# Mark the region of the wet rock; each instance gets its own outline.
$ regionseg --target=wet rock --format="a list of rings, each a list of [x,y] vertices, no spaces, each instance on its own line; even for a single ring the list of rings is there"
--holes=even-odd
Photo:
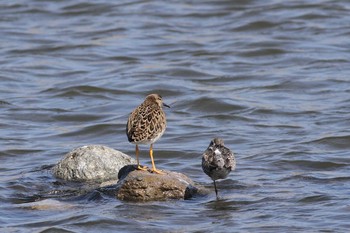
[[[55,165],[52,170],[54,175],[58,178],[70,181],[83,181],[104,182],[110,180],[117,180],[117,175],[120,169],[126,165],[135,164],[136,162],[133,158],[121,152],[105,146],[99,145],[89,145],[87,146],[79,147],[70,152],[66,154],[64,158]]]
[[[117,185],[116,197],[121,200],[134,201],[160,201],[172,199],[188,199],[200,192],[203,187],[197,185],[188,177],[180,173],[163,170],[164,174],[156,174],[146,171],[136,170],[136,166],[126,166],[120,170],[118,176],[120,179]]]

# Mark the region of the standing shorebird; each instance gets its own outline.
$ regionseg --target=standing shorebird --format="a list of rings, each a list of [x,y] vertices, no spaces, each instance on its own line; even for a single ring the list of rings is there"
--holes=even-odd
[[[231,150],[224,146],[224,141],[219,138],[214,138],[210,143],[208,147],[203,154],[202,161],[202,168],[205,173],[213,180],[217,199],[218,197],[218,193],[215,181],[219,179],[223,179],[227,177],[230,172],[235,169],[236,165],[236,161],[234,155]]]
[[[166,117],[164,112],[162,108],[164,106],[170,108],[170,106],[164,104],[160,95],[156,94],[151,94],[146,97],[143,103],[133,110],[128,119],[126,127],[126,132],[129,142],[136,144],[136,149],[137,169],[142,170],[147,170],[147,167],[141,166],[139,162],[139,151],[138,144],[150,144],[150,151],[149,151],[152,163],[152,172],[159,174],[163,173],[159,170],[157,170],[154,162],[153,155],[153,145],[163,134],[166,128]]]

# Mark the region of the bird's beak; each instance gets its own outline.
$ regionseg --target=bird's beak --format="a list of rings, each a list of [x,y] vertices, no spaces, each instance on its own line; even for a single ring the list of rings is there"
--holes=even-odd
[[[163,102],[163,106],[170,108],[170,106],[164,103]]]

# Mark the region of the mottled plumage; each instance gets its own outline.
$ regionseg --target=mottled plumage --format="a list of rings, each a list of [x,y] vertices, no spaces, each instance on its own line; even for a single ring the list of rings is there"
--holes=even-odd
[[[214,138],[210,143],[208,147],[203,154],[202,159],[202,168],[204,172],[214,181],[214,184],[216,195],[218,195],[215,181],[219,179],[223,179],[227,177],[230,172],[235,169],[236,165],[236,161],[234,155],[231,150],[224,146],[223,140],[219,138]]]
[[[129,142],[136,144],[136,156],[138,165],[138,169],[145,170],[145,168],[140,166],[138,156],[138,144],[150,144],[150,155],[152,162],[152,171],[156,173],[162,173],[156,169],[153,158],[153,145],[163,134],[166,128],[166,117],[164,112],[162,108],[164,106],[169,107],[168,105],[164,104],[160,95],[156,94],[151,94],[146,97],[143,103],[136,108],[134,110],[130,115],[126,127],[126,132]]]

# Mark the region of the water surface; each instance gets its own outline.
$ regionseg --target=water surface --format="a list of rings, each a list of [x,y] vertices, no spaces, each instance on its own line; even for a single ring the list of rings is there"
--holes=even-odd
[[[161,232],[345,232],[349,229],[350,161],[350,86],[349,82],[350,66],[350,3],[346,1],[194,1],[86,1],[13,0],[0,2],[0,100],[1,122],[0,176],[1,232],[12,232]],[[212,182],[202,171],[200,165],[201,155],[213,137],[220,136],[236,154],[237,168],[227,179],[218,182],[221,199],[216,201],[214,190],[210,195],[183,201],[140,203],[121,202],[97,190],[82,193],[72,187],[64,187],[50,174],[50,167],[72,149],[86,144],[104,144],[133,156],[134,148],[125,137],[125,126],[128,115],[150,93],[159,93],[172,108],[166,110],[168,125],[167,131],[155,145],[156,164],[160,168],[182,172],[208,188],[212,188]],[[142,147],[141,161],[148,165],[147,147]]]

